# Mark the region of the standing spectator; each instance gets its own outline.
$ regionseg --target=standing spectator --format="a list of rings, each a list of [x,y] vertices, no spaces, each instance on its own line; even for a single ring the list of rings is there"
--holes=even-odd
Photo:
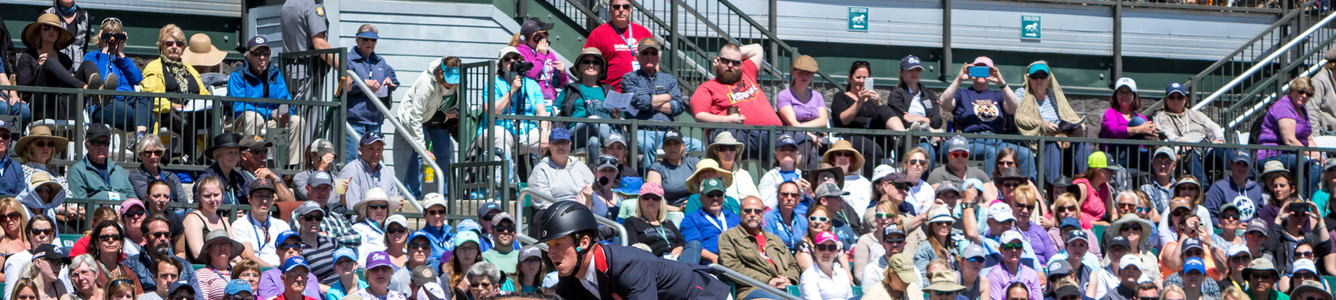
[[[817,235],[815,239],[815,262],[801,273],[800,281],[801,285],[800,290],[805,299],[811,300],[832,299],[847,299],[853,296],[851,285],[852,280],[850,275],[843,266],[843,262],[836,263],[836,259],[842,252],[843,246],[833,233],[826,231]],[[907,261],[902,258],[908,254],[898,254],[902,259],[892,258],[892,261]]]
[[[719,237],[720,261],[727,267],[782,291],[792,285],[797,285],[801,274],[796,261],[786,246],[782,243],[779,236],[762,230],[763,219],[762,214],[766,209],[761,200],[756,197],[747,197],[741,203],[743,220],[740,226],[727,230]],[[765,299],[778,297],[763,290],[750,286],[743,286],[738,293],[740,299]]]
[[[317,173],[333,174],[334,168],[334,160],[335,156],[333,144],[327,140],[323,139],[315,139],[306,149],[306,162],[303,170],[296,174],[291,176],[290,180],[295,192],[295,199],[303,201],[307,200],[307,194],[310,189],[305,188]]]
[[[664,190],[664,196],[669,211],[680,217],[687,201],[692,195],[686,181],[690,177],[695,173],[697,164],[702,160],[698,157],[688,156],[685,141],[680,132],[670,129],[664,133],[661,149],[665,152],[660,158],[648,167],[645,178],[645,183],[659,183]]]
[[[782,123],[757,81],[760,66],[764,56],[764,50],[760,44],[745,45],[727,44],[722,47],[713,62],[714,79],[702,83],[691,98],[692,114],[699,123],[726,123],[765,126],[781,126]],[[748,158],[760,157],[762,149],[759,145],[769,145],[768,133],[757,130],[730,130],[747,144],[754,145],[753,152],[745,153]],[[795,137],[801,141],[802,137]]]
[[[1306,109],[1314,114],[1309,118],[1314,127],[1318,129],[1319,135],[1328,135],[1336,131],[1336,73],[1336,48],[1330,48],[1323,54],[1327,62],[1316,74],[1312,75],[1310,81],[1315,95],[1306,104]]]
[[[688,214],[684,220],[681,229],[683,235],[686,240],[698,242],[702,245],[701,256],[701,263],[716,263],[719,259],[719,236],[725,231],[738,225],[739,221],[739,216],[730,211],[723,209],[724,191],[723,181],[717,178],[705,179],[701,189],[702,208],[694,213]]]
[[[833,116],[833,126],[839,128],[904,130],[903,124],[896,115],[891,106],[882,101],[878,92],[867,88],[865,83],[870,77],[870,63],[861,60],[855,62],[851,65],[845,92],[836,94],[832,99],[831,108]],[[867,171],[871,171],[885,154],[881,144],[886,142],[876,140],[876,136],[864,135],[847,135],[844,139],[861,153],[865,153],[871,158],[857,168]]]
[[[324,286],[332,285],[338,278],[334,268],[333,253],[339,246],[334,239],[328,236],[321,235],[323,222],[327,215],[316,202],[306,201],[293,212],[293,217],[296,222],[301,242],[300,247],[304,257],[309,258],[308,263],[314,278]]]
[[[200,175],[201,180],[207,177],[215,177],[220,181],[223,192],[222,204],[249,204],[248,196],[249,192],[248,182],[242,173],[236,169],[241,159],[240,151],[241,147],[240,143],[241,135],[234,133],[222,133],[211,138],[211,146],[205,149],[205,155],[215,162]]]
[[[354,208],[360,220],[350,228],[363,237],[363,241],[357,249],[359,253],[370,253],[374,251],[384,252],[386,248],[384,237],[386,233],[386,223],[391,211],[396,210],[398,201],[391,202],[382,189],[378,188],[372,188],[365,193],[365,199],[357,203]],[[360,266],[366,262],[359,262]]]
[[[624,75],[638,70],[642,67],[636,60],[640,40],[653,37],[651,32],[643,26],[631,22],[631,14],[634,7],[631,0],[610,0],[608,8],[610,17],[608,22],[591,30],[583,48],[592,47],[598,49],[603,55],[608,63],[607,77],[601,80],[605,84],[611,85],[616,91],[624,91],[621,84]]]
[[[1152,118],[1153,122],[1165,127],[1158,127],[1165,135],[1167,141],[1191,143],[1207,143],[1224,144],[1224,129],[1202,112],[1188,109],[1189,101],[1186,87],[1176,82],[1167,86],[1164,101],[1164,110],[1156,113]],[[1184,149],[1183,153],[1187,171],[1194,176],[1201,179],[1206,179],[1206,168],[1213,170],[1218,170],[1224,162],[1227,151],[1223,149],[1209,148],[1197,148],[1193,147]]]
[[[346,165],[338,177],[347,188],[344,197],[344,203],[355,207],[365,201],[364,196],[371,188],[379,188],[387,197],[387,201],[392,199],[396,200],[401,198],[394,186],[394,173],[382,164],[385,142],[381,134],[373,131],[365,133],[361,137],[358,150],[360,156],[358,160]]]
[[[972,63],[964,65],[954,81],[942,92],[941,103],[944,110],[953,112],[953,122],[958,132],[971,133],[1004,133],[1009,116],[1016,116],[1018,101],[1016,96],[990,58],[980,55]],[[991,174],[997,151],[1003,148],[1013,148],[1017,150],[1019,166],[1022,175],[1033,178],[1035,173],[1033,155],[1030,148],[994,139],[976,139],[970,141],[971,152],[976,160],[981,159],[985,160],[985,171]],[[987,68],[990,72],[988,77],[972,77],[968,71],[972,68]],[[989,90],[990,83],[998,85],[1001,90]],[[961,90],[960,85],[967,82],[972,82],[971,86]]]
[[[997,291],[1010,291],[1009,284],[1013,282],[1021,283],[1029,289],[1029,299],[1034,300],[1042,299],[1042,291],[1036,270],[1025,264],[1021,263],[1021,256],[1026,244],[1023,234],[1013,230],[1008,230],[1002,234],[999,240],[1001,256],[1001,262],[989,271],[987,275],[988,280],[991,284],[990,290]],[[1001,293],[992,293],[989,299],[1000,300],[1004,298]]]
[[[250,210],[245,218],[237,218],[231,225],[232,237],[247,247],[247,252],[252,253],[254,257],[246,257],[264,266],[277,266],[282,259],[278,250],[277,244],[283,242],[279,238],[279,233],[290,230],[289,224],[283,220],[270,217],[270,211],[275,199],[275,185],[266,179],[258,179],[249,183]]]
[[[100,52],[89,52],[84,57],[84,61],[93,63],[106,84],[103,89],[112,90],[107,86],[113,86],[115,91],[133,92],[143,79],[143,75],[132,60],[128,58],[124,52],[128,37],[120,20],[110,17],[103,20],[95,44],[100,48]],[[89,113],[92,121],[107,124],[122,130],[137,132],[137,138],[143,139],[152,123],[152,117],[150,116],[151,100],[145,97],[112,96],[110,101],[93,102]]]
[[[76,198],[95,198],[112,200],[127,199],[136,195],[128,176],[128,172],[113,161],[107,160],[110,146],[110,131],[104,124],[94,123],[89,126],[85,133],[85,147],[89,152],[82,160],[71,167],[69,176],[70,196]]]
[[[678,79],[668,72],[659,72],[659,66],[663,52],[662,42],[652,37],[646,37],[639,42],[635,57],[640,69],[625,74],[621,80],[621,91],[632,94],[632,106],[638,113],[625,112],[629,118],[656,122],[670,123],[675,121],[677,116],[688,110],[689,103],[684,99],[678,84]],[[637,145],[647,164],[656,161],[656,150],[665,143],[667,132],[673,128],[666,126],[641,126],[636,133]],[[701,151],[701,142],[693,138],[680,137],[689,151]]]
[[[279,254],[283,263],[280,268],[273,268],[263,272],[261,276],[257,295],[264,299],[269,299],[273,297],[293,293],[294,282],[303,283],[295,291],[308,297],[319,299],[320,295],[320,287],[317,278],[310,276],[301,276],[300,280],[292,280],[293,272],[291,267],[295,260],[305,269],[302,275],[311,271],[309,265],[303,256],[301,238],[299,234],[290,230],[286,230],[279,233],[274,243],[278,244]]]
[[[347,55],[349,70],[353,70],[375,94],[367,95],[359,88],[350,81],[345,87],[347,91],[347,122],[351,124],[359,136],[367,132],[379,132],[385,117],[370,101],[381,101],[388,108],[391,101],[390,96],[400,84],[394,69],[380,56],[375,53],[379,37],[377,28],[370,24],[362,24],[358,29],[356,35],[356,46]],[[356,144],[351,138],[345,137],[347,141],[346,154],[346,159],[350,161],[356,156]]]
[[[25,175],[24,168],[21,164],[14,161],[9,156],[15,152],[9,150],[13,136],[11,132],[11,125],[9,121],[0,121],[0,195],[18,195],[24,188]],[[46,143],[55,144],[54,140]],[[20,150],[18,154],[23,154]]]
[[[271,53],[266,37],[256,36],[247,40],[245,48],[238,49],[244,53],[246,61],[232,73],[228,82],[228,97],[255,98],[292,100],[283,75],[278,68],[271,65]],[[296,114],[290,106],[271,103],[256,103],[237,101],[232,103],[231,116],[234,120],[234,130],[246,135],[259,135],[264,128],[286,128],[288,132],[288,142],[300,145],[304,118]],[[301,147],[290,147],[286,157],[300,160]]]
[[[141,167],[129,172],[129,179],[135,192],[134,196],[140,199],[149,199],[149,183],[153,181],[164,181],[169,187],[169,201],[180,203],[189,203],[187,196],[176,173],[163,170],[161,165],[167,152],[167,148],[156,135],[149,135],[139,140],[135,146],[135,151],[141,164]]]
[[[532,64],[532,68],[524,71],[522,75],[538,82],[542,92],[542,99],[551,104],[556,100],[557,92],[570,81],[564,63],[557,59],[555,51],[551,47],[548,30],[552,29],[555,24],[543,22],[537,18],[526,18],[522,24],[520,32],[510,44],[522,56],[523,60]]]
[[[318,0],[300,0],[296,1],[287,1],[283,4],[280,14],[281,31],[283,43],[283,52],[296,52],[331,49],[328,33],[328,22],[323,2]],[[308,71],[307,67],[315,64],[308,57],[293,63],[290,71],[293,76],[296,99],[329,101],[325,99],[315,99],[321,96],[316,94],[323,85],[321,81],[328,69],[320,68]],[[337,69],[339,62],[335,54],[322,55],[321,59],[331,68]]]
[[[1046,62],[1041,60],[1031,63],[1027,68],[1027,77],[1022,88],[1015,90],[1016,96],[1019,102],[1015,117],[1015,123],[1021,134],[1031,136],[1084,137],[1086,129],[1081,117],[1072,108],[1061,87]],[[1045,182],[1052,184],[1058,182],[1064,176],[1073,176],[1084,171],[1086,167],[1081,159],[1088,156],[1091,150],[1089,145],[1081,143],[1046,142],[1033,148],[1044,147],[1044,153],[1061,153],[1061,156],[1050,156],[1045,161]]]
[[[1290,81],[1290,89],[1288,93],[1269,108],[1261,121],[1261,130],[1256,142],[1262,145],[1308,146],[1316,146],[1313,139],[1314,133],[1309,112],[1306,105],[1315,92],[1308,78],[1300,77]],[[1287,169],[1294,173],[1304,172],[1306,181],[1297,184],[1304,191],[1315,191],[1321,174],[1321,166],[1325,160],[1321,152],[1284,153],[1276,150],[1258,150],[1257,161],[1264,162],[1275,160],[1282,162]]]
[[[90,13],[77,5],[74,0],[56,0],[53,6],[42,11],[42,14],[53,14],[53,16],[58,16],[59,26],[72,34],[72,43],[58,48],[61,53],[75,59],[73,62],[77,66],[81,64],[85,55],[87,45],[93,37],[90,35],[91,31],[91,23],[93,19]]]
[[[789,87],[776,95],[776,106],[780,117],[786,126],[815,128],[829,128],[830,111],[826,106],[824,98],[820,92],[810,89],[815,74],[819,69],[817,62],[809,55],[801,55],[793,60]],[[807,141],[800,146],[798,151],[802,154],[803,161],[798,161],[798,165],[805,169],[812,169],[818,167],[818,161],[815,159],[826,133],[807,132]]]
[[[75,47],[76,39],[67,29],[63,19],[52,12],[40,16],[24,28],[21,38],[27,49],[20,56],[14,74],[18,85],[50,87],[103,89],[104,85],[95,65],[91,64],[86,65],[76,64],[73,58],[82,61],[84,55],[83,50],[87,42],[87,17],[83,18],[81,43],[77,46],[78,52],[76,57],[70,55],[67,50]],[[34,93],[21,95],[46,105],[33,107],[32,114],[37,119],[54,119],[67,120],[76,113],[82,112],[83,107],[76,107],[76,99],[71,95]]]
[[[407,166],[406,185],[410,191],[421,191],[422,177],[422,158],[405,143],[415,143],[428,151],[429,158],[435,161],[442,169],[442,174],[447,174],[454,155],[454,140],[451,135],[459,129],[459,113],[457,89],[460,77],[460,58],[449,56],[436,60],[432,60],[400,100],[397,118],[409,132],[403,135],[396,135],[396,144],[404,146],[394,148],[395,165]],[[449,175],[435,180],[444,180],[448,189]]]
[[[202,81],[199,73],[191,63],[183,58],[187,45],[182,29],[174,24],[169,24],[160,29],[157,44],[159,58],[148,63],[143,71],[142,91],[147,92],[198,95],[210,95],[209,87]],[[205,129],[209,133],[213,116],[211,109],[201,109],[193,111],[184,111],[187,100],[180,98],[156,98],[151,108],[161,125],[181,137],[181,151],[167,157],[180,157],[189,162],[198,162],[200,157],[196,143],[196,130]]]
[[[199,255],[191,258],[204,263],[204,267],[193,271],[198,279],[198,284],[203,299],[215,300],[222,299],[226,288],[228,289],[230,277],[233,271],[230,262],[233,257],[239,257],[244,249],[243,245],[229,237],[227,230],[213,230],[208,233],[205,240],[205,245]]]
[[[1136,82],[1130,78],[1122,77],[1115,84],[1114,93],[1110,98],[1110,108],[1105,110],[1099,134],[1099,138],[1112,139],[1143,139],[1157,141],[1161,140],[1157,135],[1161,132],[1151,120],[1138,112],[1141,108],[1141,99],[1138,92]],[[1115,158],[1120,164],[1129,166],[1137,170],[1144,170],[1146,162],[1150,161],[1147,149],[1136,145],[1121,145],[1104,145],[1104,151]]]

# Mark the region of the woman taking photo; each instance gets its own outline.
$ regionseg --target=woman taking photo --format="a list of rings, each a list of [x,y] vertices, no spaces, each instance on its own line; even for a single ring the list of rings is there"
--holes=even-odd
[[[664,198],[670,212],[681,212],[688,199],[693,194],[687,186],[686,180],[696,171],[696,164],[700,163],[700,158],[696,157],[686,156],[686,145],[680,133],[674,130],[665,132],[662,147],[664,155],[660,156],[660,160],[652,163],[646,173],[645,183],[658,183],[664,188]]]
[[[1027,68],[1027,78],[1021,88],[1015,90],[1015,94],[1020,101],[1015,118],[1016,125],[1021,134],[1032,136],[1083,137],[1086,129],[1081,117],[1072,109],[1061,87],[1046,62],[1041,60],[1031,63]],[[1064,176],[1073,176],[1084,171],[1086,167],[1081,158],[1088,156],[1091,151],[1089,145],[1081,143],[1047,142],[1043,146],[1046,154],[1059,153],[1062,156],[1049,156],[1045,161],[1045,181],[1052,184]]]
[[[865,61],[854,61],[850,68],[847,83],[845,88],[846,92],[835,94],[832,101],[831,106],[834,127],[840,128],[905,130],[899,117],[894,116],[892,109],[880,100],[880,95],[874,90],[866,88],[865,81],[870,78],[870,64]],[[871,171],[879,160],[885,156],[882,145],[871,136],[863,135],[846,135],[845,137],[859,153],[865,154],[872,159],[864,161],[864,165],[853,168]],[[860,174],[866,176],[872,174]]]
[[[667,218],[667,206],[664,202],[662,187],[656,183],[646,183],[641,186],[637,205],[633,216],[625,221],[631,244],[645,244],[653,255],[672,260],[678,260],[685,257],[691,257],[695,261],[685,261],[694,264],[699,262],[699,255],[691,255],[683,256],[682,253],[699,253],[700,249],[698,247],[691,252],[684,250],[686,243],[676,224]]]
[[[105,18],[101,23],[101,28],[95,43],[100,51],[87,53],[84,57],[84,64],[94,63],[105,84],[104,89],[129,92],[135,91],[134,87],[141,84],[143,75],[135,64],[124,52],[128,37],[120,20],[116,18]],[[89,113],[92,121],[102,123],[126,131],[134,131],[140,139],[146,134],[153,119],[150,114],[151,102],[147,97],[134,97],[114,96],[108,101],[91,103],[94,107]]]
[[[1313,88],[1307,77],[1299,77],[1290,81],[1290,88],[1289,92],[1269,108],[1266,114],[1261,118],[1261,131],[1256,142],[1263,145],[1308,146],[1316,145],[1313,139],[1313,128],[1310,122],[1309,112],[1305,106],[1313,95]],[[1321,152],[1290,153],[1274,150],[1259,150],[1257,154],[1258,161],[1263,163],[1274,160],[1282,162],[1285,168],[1294,172],[1306,172],[1306,182],[1300,184],[1304,191],[1314,191],[1320,176],[1321,166],[1325,161]]]
[[[851,276],[844,268],[842,263],[836,263],[836,259],[843,256],[842,248],[834,234],[828,231],[822,231],[816,236],[813,246],[816,259],[812,265],[804,269],[800,281],[800,290],[805,299],[814,300],[837,299],[848,299],[854,296],[851,287]]]
[[[159,58],[148,63],[143,70],[142,92],[196,95],[209,95],[208,87],[204,84],[195,68],[181,59],[187,46],[185,37],[181,28],[174,24],[168,24],[160,29],[157,44]],[[202,156],[196,146],[195,134],[197,129],[209,129],[208,123],[212,120],[209,109],[200,109],[192,111],[183,111],[188,100],[180,98],[156,98],[152,107],[160,126],[167,128],[180,137],[182,152],[161,156],[166,158],[179,157],[185,158],[187,162],[194,162]],[[207,132],[206,136],[213,136]]]
[[[1200,185],[1196,178],[1191,175],[1184,175],[1178,179],[1172,187],[1172,197],[1170,202],[1175,198],[1183,198],[1188,200],[1187,204],[1191,214],[1196,216],[1202,220],[1211,220],[1210,213],[1208,209],[1203,205],[1203,200],[1204,194]],[[1164,243],[1176,240],[1178,236],[1170,224],[1177,221],[1171,219],[1172,215],[1175,211],[1167,202],[1164,214],[1158,214],[1160,219],[1156,229],[1159,242],[1154,244],[1156,248],[1162,247]],[[1215,228],[1214,222],[1205,222],[1202,224],[1209,232],[1213,232]]]
[[[811,84],[815,74],[820,69],[817,63],[811,56],[802,55],[794,59],[789,87],[776,95],[776,104],[778,115],[787,127],[827,128],[830,114],[823,96],[820,92],[810,89]],[[812,169],[818,167],[818,162],[815,158],[819,152],[820,142],[826,133],[807,132],[808,138],[797,147],[802,155],[803,161],[797,162],[801,169]]]
[[[100,270],[95,259],[91,255],[85,254],[74,257],[69,267],[70,269],[68,275],[75,293],[67,294],[61,296],[61,300],[95,300],[104,298],[105,291],[99,281],[100,274]]]

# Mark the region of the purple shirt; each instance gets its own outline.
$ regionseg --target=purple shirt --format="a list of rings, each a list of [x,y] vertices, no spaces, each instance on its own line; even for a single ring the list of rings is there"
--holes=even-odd
[[[1031,221],[1029,227],[1022,232],[1026,237],[1039,260],[1042,265],[1047,266],[1049,259],[1059,251],[1054,244],[1053,241],[1046,230],[1036,222]],[[1097,247],[1095,244],[1090,246]]]
[[[1007,270],[1005,264],[999,264],[989,270],[987,277],[990,285],[990,292],[989,299],[994,300],[1002,300],[1006,298],[1006,288],[1011,284],[1018,281],[1023,283],[1028,287],[1030,300],[1042,300],[1042,291],[1038,278],[1038,273],[1033,269],[1023,264],[1018,264],[1019,270],[1013,274],[1013,273]]]
[[[776,105],[777,109],[792,106],[795,117],[798,122],[806,122],[818,118],[821,110],[825,108],[825,100],[821,94],[809,89],[808,91],[811,95],[807,103],[802,103],[793,93],[792,89],[785,89],[779,93],[776,98]],[[795,126],[798,124],[787,124],[791,126]]]
[[[1296,121],[1295,136],[1303,145],[1307,146],[1308,141],[1312,132],[1312,128],[1308,119],[1307,115],[1306,107],[1295,107],[1287,95],[1269,108],[1264,118],[1261,128],[1261,133],[1258,138],[1258,142],[1263,145],[1283,145],[1283,139],[1279,135],[1280,130],[1278,121],[1282,119],[1291,119]],[[1257,156],[1258,160],[1281,154],[1279,151],[1271,150],[1259,150]]]
[[[258,286],[259,291],[255,294],[261,299],[269,299],[281,295],[286,289],[281,277],[281,271],[277,268],[273,268],[263,272],[259,281]],[[302,295],[316,299],[322,299],[318,279],[314,276],[308,276],[308,281]]]
[[[1128,132],[1128,125],[1129,121],[1120,112],[1113,108],[1109,108],[1105,112],[1102,120],[1102,124],[1099,136],[1101,138],[1128,139],[1131,136]],[[1138,113],[1133,116],[1148,120],[1150,119]]]
[[[526,77],[533,79],[539,83],[545,100],[548,100],[549,106],[557,95],[558,89],[569,82],[566,70],[557,70],[554,65],[558,60],[553,50],[549,50],[546,55],[540,54],[526,45],[521,44],[515,47],[524,60],[533,63],[534,67],[522,75]]]

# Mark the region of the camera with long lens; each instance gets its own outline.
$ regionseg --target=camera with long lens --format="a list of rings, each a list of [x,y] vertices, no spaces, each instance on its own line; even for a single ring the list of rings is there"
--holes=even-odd
[[[510,63],[506,78],[507,80],[511,80],[518,74],[522,74],[526,73],[534,68],[534,64],[531,62],[522,60],[518,60]]]

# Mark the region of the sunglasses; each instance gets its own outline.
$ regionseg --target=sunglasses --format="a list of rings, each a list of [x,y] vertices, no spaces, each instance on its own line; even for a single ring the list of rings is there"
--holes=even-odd
[[[268,153],[268,150],[266,149],[251,149],[249,150],[246,151],[253,154],[263,155]]]
[[[1016,166],[1016,163],[1013,161],[998,161],[996,164],[998,165],[1011,167]]]
[[[442,215],[446,215],[446,211],[444,210],[429,210],[425,213],[430,216]]]
[[[103,235],[96,236],[100,241],[107,242],[119,241],[123,239],[122,235],[118,234],[105,234]]]
[[[732,66],[739,66],[743,63],[742,62],[741,60],[734,60],[722,57],[717,57],[718,61],[722,64]]]
[[[714,192],[706,194],[706,197],[711,198],[720,198],[724,197],[724,193],[718,192]]]
[[[732,152],[737,151],[737,147],[735,146],[717,146],[716,148],[718,152]]]
[[[1074,211],[1078,209],[1077,208],[1076,206],[1061,206],[1063,207],[1059,207],[1056,209],[1060,212],[1070,211]]]
[[[630,4],[623,4],[617,5],[619,4],[614,4],[609,6],[612,10],[628,10],[632,9],[633,6]]]
[[[956,151],[958,152],[954,152],[950,153],[950,156],[953,158],[965,158],[969,156],[968,152],[960,151]]]
[[[1308,97],[1312,97],[1314,95],[1313,91],[1309,90],[1300,90],[1302,91],[1297,91],[1298,94]]]
[[[153,151],[144,151],[140,153],[142,155],[147,157],[148,156],[152,156],[161,157],[164,155],[165,151],[161,150],[155,150]]]
[[[875,217],[881,219],[891,218],[894,215],[890,213],[880,212],[879,213],[875,213]]]
[[[1141,231],[1141,227],[1137,225],[1127,224],[1129,225],[1123,225],[1120,229],[1120,231]]]
[[[1015,205],[1017,210],[1023,209],[1027,210],[1031,210],[1035,209],[1036,205],[1032,204],[1027,205],[1023,204],[1017,204]]]
[[[516,226],[512,225],[499,225],[497,226],[493,226],[493,230],[497,232],[514,232]]]
[[[883,241],[886,243],[891,244],[905,243],[907,239],[901,238],[887,238]]]
[[[109,139],[99,139],[101,140],[96,140],[88,142],[93,146],[102,147],[106,147],[110,145],[110,143],[111,143]]]
[[[162,231],[160,232],[152,232],[148,233],[148,236],[152,238],[163,238],[171,236],[171,232],[167,231]]]
[[[927,165],[927,161],[922,159],[912,159],[908,161],[908,165]]]
[[[22,214],[18,212],[13,212],[3,215],[3,218],[10,220],[20,220],[22,216]]]
[[[387,204],[369,204],[368,207],[368,209],[379,210],[384,209],[388,209],[389,205]]]
[[[477,288],[481,287],[486,288],[490,288],[492,284],[493,283],[487,282],[482,282],[480,283],[470,283],[470,287],[473,288]]]
[[[1139,213],[1149,213],[1151,210],[1151,208],[1149,207],[1137,207],[1136,212]]]
[[[1293,253],[1296,258],[1314,258],[1315,256],[1314,252],[1313,251],[1309,251],[1301,252],[1297,251]]]
[[[1250,256],[1246,255],[1240,255],[1230,258],[1230,261],[1235,263],[1238,264],[1242,264],[1251,262],[1252,258]]]
[[[262,49],[264,50],[255,50],[249,51],[249,52],[251,56],[262,57],[268,57],[271,55],[271,51],[266,49]]]
[[[587,59],[580,61],[581,64],[598,65],[602,65],[602,63],[600,60],[594,59]]]
[[[799,193],[788,193],[782,192],[778,194],[782,197],[789,198],[796,198],[801,196],[801,194]]]
[[[815,249],[819,251],[837,251],[841,249],[838,245],[822,244],[815,244]]]
[[[1003,183],[1002,185],[1004,188],[1013,189],[1021,185],[1020,183],[1012,182],[1006,182],[1008,183]]]
[[[389,234],[402,234],[407,232],[407,229],[402,227],[396,227],[392,228],[389,228],[385,231]],[[495,228],[493,229],[497,229],[499,228]]]
[[[952,291],[933,291],[932,294],[936,296],[951,296],[956,294],[956,292]]]
[[[282,243],[277,246],[277,249],[281,251],[285,251],[291,249],[300,249],[301,245],[300,243]]]
[[[1023,244],[1021,243],[1009,243],[1005,244],[1002,244],[1000,248],[1003,250],[1019,250],[1023,249]]]
[[[40,193],[50,193],[54,191],[53,188],[45,186],[43,186],[35,189],[34,191]]]
[[[1237,214],[1222,214],[1218,217],[1222,220],[1239,220],[1241,217]]]
[[[34,236],[47,235],[55,234],[54,233],[54,229],[52,228],[38,229],[34,228],[29,230],[29,233]]]
[[[378,41],[376,39],[364,38],[357,38],[357,41],[360,42],[369,42],[374,43]]]
[[[43,24],[40,27],[41,30],[45,31],[47,30],[56,31],[59,27],[56,26]]]
[[[174,40],[172,41],[166,41],[162,42],[163,45],[169,47],[173,47],[184,48],[186,45],[186,43],[180,41],[176,41]]]
[[[810,222],[825,223],[829,222],[829,218],[825,217],[817,216],[812,216],[808,218]]]
[[[764,208],[744,208],[740,209],[740,211],[743,215],[754,214],[760,214],[764,212]]]
[[[1037,74],[1033,74],[1029,75],[1029,78],[1033,80],[1041,80],[1048,79],[1049,77],[1049,75],[1036,73]]]
[[[39,147],[53,147],[57,146],[56,142],[54,141],[37,141],[33,143],[34,146]]]
[[[971,257],[966,259],[967,261],[977,263],[984,263],[986,259],[984,257],[980,256],[975,256],[977,257]]]
[[[521,56],[512,54],[513,55],[508,55],[503,57],[502,60],[504,62],[519,60],[522,58]]]
[[[840,152],[835,152],[833,155],[836,157],[853,157],[854,155],[854,153],[845,151],[838,151]]]
[[[1274,278],[1271,274],[1267,273],[1253,273],[1251,277],[1250,278],[1263,281],[1269,281],[1274,279]]]
[[[127,37],[128,36],[124,33],[105,33],[105,32],[101,34],[101,40],[106,41],[110,41],[114,39],[118,41],[125,41]]]
[[[431,249],[431,245],[428,243],[413,243],[408,245],[408,249],[432,250]]]
[[[303,219],[308,222],[318,222],[323,221],[324,217],[323,215],[307,215],[303,216]]]

